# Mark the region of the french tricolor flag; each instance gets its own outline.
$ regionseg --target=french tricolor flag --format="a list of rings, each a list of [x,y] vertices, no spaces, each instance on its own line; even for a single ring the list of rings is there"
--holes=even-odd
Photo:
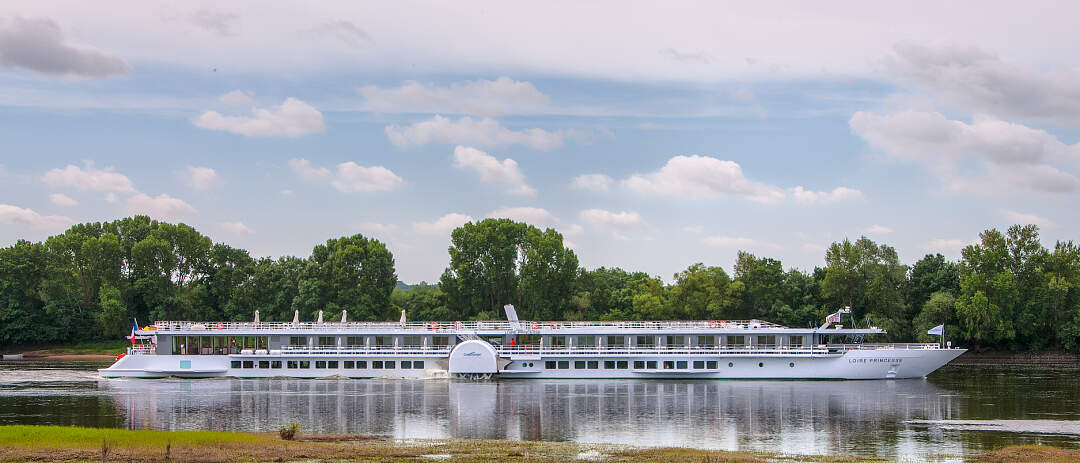
[[[133,319],[133,326],[129,338],[132,344],[135,344],[136,334],[136,333],[139,329],[137,322],[137,320]]]

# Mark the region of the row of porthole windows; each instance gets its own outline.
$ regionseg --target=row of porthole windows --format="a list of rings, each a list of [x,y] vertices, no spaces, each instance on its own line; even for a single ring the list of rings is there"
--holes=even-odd
[[[241,361],[233,360],[229,366],[234,369],[281,369],[283,365],[288,369],[310,369],[313,362],[315,369],[338,369],[340,361],[322,361],[292,360],[283,362],[279,360]],[[400,369],[425,369],[425,361],[371,361],[371,369],[395,369],[400,362]],[[341,361],[340,366],[345,369],[368,369],[368,361]]]
[[[663,361],[662,364],[657,361],[634,361],[633,368],[638,370],[645,369],[658,369],[658,366],[662,365],[663,369],[688,369],[688,361]],[[545,369],[570,369],[571,361],[545,361]],[[574,369],[599,369],[599,361],[573,361]],[[717,369],[718,365],[718,361],[692,361],[693,369]],[[627,369],[629,365],[628,361],[604,361],[604,369]],[[533,367],[532,362],[522,363],[522,367]],[[727,366],[730,368],[735,366],[735,362],[729,362]],[[789,361],[789,367],[794,368],[796,363]],[[758,367],[764,367],[764,362],[759,362]]]

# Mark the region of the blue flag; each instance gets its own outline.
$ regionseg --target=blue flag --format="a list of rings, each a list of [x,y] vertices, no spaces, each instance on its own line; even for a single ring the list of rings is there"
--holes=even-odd
[[[931,329],[926,332],[930,335],[943,335],[944,328],[943,324],[935,327]]]

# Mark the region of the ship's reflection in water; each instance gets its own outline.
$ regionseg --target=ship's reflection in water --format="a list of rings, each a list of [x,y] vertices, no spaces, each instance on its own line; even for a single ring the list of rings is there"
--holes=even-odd
[[[618,443],[637,445],[680,446],[806,454],[852,454],[885,456],[956,455],[971,453],[962,440],[948,439],[932,427],[907,424],[907,420],[951,419],[962,403],[952,395],[923,380],[821,382],[771,381],[514,380],[479,383],[452,381],[377,380],[112,380],[98,383],[115,400],[131,428],[271,431],[294,420],[310,432],[371,434],[401,438],[445,438],[454,437]]]

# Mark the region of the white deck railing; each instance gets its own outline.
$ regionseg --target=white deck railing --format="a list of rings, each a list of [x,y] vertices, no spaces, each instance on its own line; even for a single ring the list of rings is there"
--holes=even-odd
[[[409,322],[404,324],[393,322],[326,322],[322,323],[304,322],[294,324],[290,322],[217,322],[161,321],[155,322],[156,331],[205,331],[228,330],[292,331],[297,330],[329,332],[341,331],[388,332],[414,331],[419,332],[444,332],[448,333],[484,331],[503,331],[524,332],[544,330],[575,329],[650,330],[662,331],[679,330],[747,330],[787,328],[774,323],[759,320],[715,321],[522,321],[517,322],[501,321]]]
[[[156,354],[156,346],[132,346],[127,349],[127,355],[152,355]]]

